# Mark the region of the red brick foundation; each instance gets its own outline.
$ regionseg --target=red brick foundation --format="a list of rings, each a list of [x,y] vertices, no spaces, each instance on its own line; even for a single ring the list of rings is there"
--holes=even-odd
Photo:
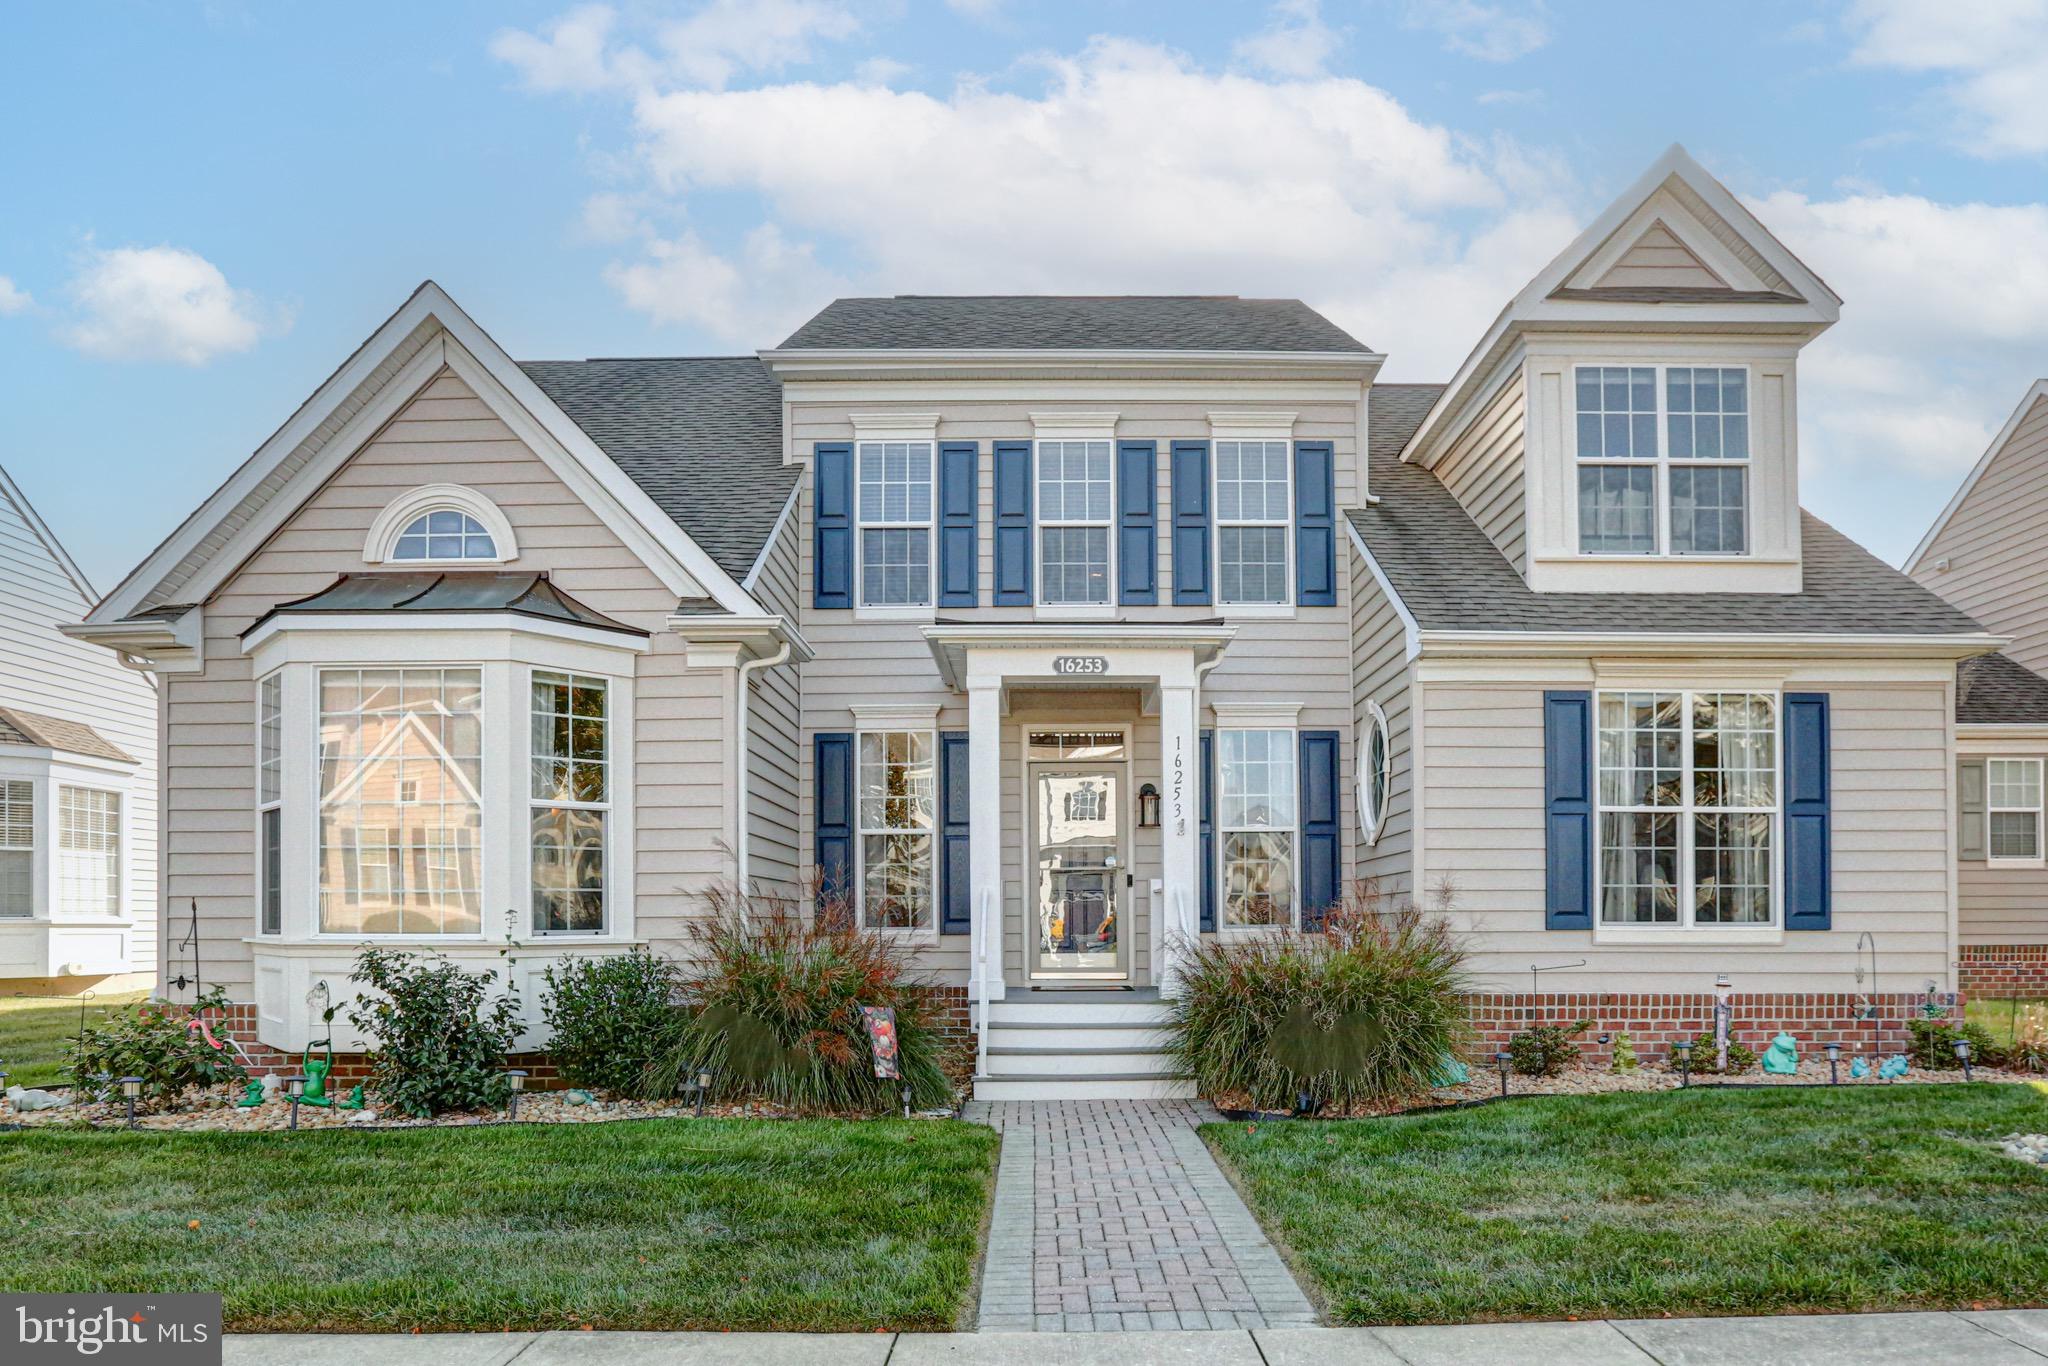
[[[2048,997],[2048,945],[1967,945],[1959,948],[1959,981],[1962,988],[1973,996],[1992,998]]]
[[[1667,1055],[1671,1042],[1694,1039],[1712,1030],[1715,999],[1711,992],[1666,994],[1578,993],[1485,995],[1467,998],[1483,1050],[1489,1054],[1504,1048],[1511,1035],[1538,1024],[1569,1026],[1584,1018],[1594,1022],[1578,1040],[1583,1061],[1601,1067],[1611,1059],[1611,1045],[1599,1042],[1599,1035],[1626,1032],[1642,1062]],[[1761,1053],[1779,1031],[1792,1033],[1806,1049],[1837,1041],[1851,1051],[1894,1052],[1909,1041],[1905,1022],[1918,1016],[1925,998],[1917,993],[1892,993],[1871,997],[1830,993],[1736,994],[1732,996],[1732,1038]],[[1867,1009],[1872,1018],[1858,1018]]]

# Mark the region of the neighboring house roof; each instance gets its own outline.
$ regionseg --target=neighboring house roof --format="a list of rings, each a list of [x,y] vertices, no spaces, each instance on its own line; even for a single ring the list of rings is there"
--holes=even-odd
[[[346,615],[393,612],[446,614],[509,613],[645,637],[648,633],[605,616],[555,587],[544,573],[467,572],[345,573],[321,592],[279,604],[242,634],[249,635],[273,617],[284,615]]]
[[[1371,355],[1370,348],[1297,299],[1246,299],[1235,296],[903,296],[837,299],[795,331],[778,349],[1063,350],[1266,352],[1347,352]]]
[[[133,764],[139,761],[107,740],[89,725],[12,707],[0,707],[0,743],[21,744]]]
[[[1399,460],[1399,453],[1443,388],[1437,385],[1375,385],[1370,401],[1369,487],[1378,505],[1348,512],[1351,524],[1421,630],[1532,632],[1721,632],[1921,635],[1982,632],[1977,622],[1802,509],[1803,587],[1799,593],[1639,593],[1535,592],[1433,472]]]
[[[735,580],[744,580],[767,542],[800,472],[783,461],[781,382],[754,356],[519,362],[519,367],[596,445]]]
[[[1962,660],[1957,670],[1956,720],[1959,725],[2025,725],[2048,724],[2048,679],[1999,652]]]

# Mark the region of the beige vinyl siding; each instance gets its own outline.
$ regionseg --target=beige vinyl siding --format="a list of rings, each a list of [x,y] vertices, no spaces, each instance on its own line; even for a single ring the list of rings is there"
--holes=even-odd
[[[1698,991],[1710,988],[1717,972],[1728,972],[1739,991],[1852,991],[1856,937],[1866,930],[1876,937],[1886,981],[1950,981],[1947,915],[1950,837],[1947,719],[1950,689],[1936,684],[1830,683],[1820,674],[1801,675],[1797,690],[1829,692],[1833,745],[1833,901],[1830,931],[1786,933],[1776,945],[1689,945],[1681,932],[1667,945],[1598,945],[1592,933],[1544,929],[1543,684],[1427,682],[1421,685],[1425,733],[1426,886],[1448,876],[1456,887],[1456,921],[1474,934],[1475,966],[1488,990],[1528,990],[1530,965],[1589,959],[1587,967],[1545,974],[1542,989],[1557,991]]]
[[[687,669],[681,640],[663,629],[676,598],[562,482],[453,374],[444,370],[320,489],[206,604],[204,672],[168,676],[168,894],[173,905],[199,898],[205,977],[245,1000],[251,988],[249,950],[240,940],[256,929],[254,778],[256,685],[237,637],[275,603],[317,592],[342,573],[362,571],[365,537],[378,512],[401,493],[428,482],[466,484],[497,504],[514,528],[520,551],[514,570],[546,570],[561,589],[602,613],[653,633],[653,650],[638,660],[635,688],[636,930],[659,949],[677,951],[702,891],[731,872],[730,671]],[[494,929],[505,907],[486,907],[486,924]],[[613,821],[628,819],[615,805]]]
[[[1671,286],[1695,288],[1727,288],[1726,283],[1710,269],[1660,221],[1653,223],[1601,278],[1597,287],[1612,288]]]
[[[2014,637],[2004,652],[2028,668],[2048,672],[2048,397],[2036,401],[1919,561],[1914,577],[1993,631]],[[1946,572],[1934,567],[1945,558]]]
[[[1523,376],[1517,371],[1451,445],[1433,471],[1520,574],[1526,571],[1524,430],[1526,407]]]
[[[44,542],[31,509],[14,501],[0,483],[0,704],[87,724],[137,761],[123,787],[129,843],[126,903],[134,925],[130,950],[133,972],[154,972],[158,961],[159,738],[158,693],[147,675],[125,668],[111,651],[64,636],[57,627],[82,621],[93,604],[86,588],[73,579],[58,551]]]
[[[799,847],[800,813],[798,749],[801,726],[800,673],[797,665],[787,664],[755,670],[750,677],[748,763],[750,840],[749,877],[766,895],[796,895],[801,889]],[[793,514],[785,520],[764,552],[752,591],[765,610],[798,621],[799,523]]]
[[[1233,397],[1225,382],[1189,399],[1125,401],[1109,386],[1100,397],[1059,401],[914,399],[901,402],[790,402],[785,411],[791,450],[808,465],[815,442],[852,440],[850,412],[937,411],[939,441],[975,440],[979,448],[978,590],[985,605],[993,595],[993,441],[1032,438],[1031,411],[1051,407],[1116,411],[1116,438],[1153,440],[1157,446],[1159,597],[1171,603],[1170,446],[1174,439],[1211,439],[1210,410],[1250,411],[1265,406],[1295,414],[1294,438],[1332,442],[1336,507],[1354,506],[1359,494],[1355,401],[1303,400],[1267,404]],[[856,705],[937,706],[939,731],[967,731],[966,697],[947,688],[916,622],[862,620],[856,612],[812,609],[812,522],[815,485],[807,470],[799,497],[801,628],[819,656],[803,669],[802,812],[801,858],[807,886],[815,863],[813,736],[853,730]],[[1353,716],[1348,548],[1339,530],[1337,607],[1297,609],[1295,620],[1244,620],[1223,662],[1204,680],[1200,726],[1214,727],[1214,706],[1300,702],[1299,728],[1337,730],[1343,737],[1341,770],[1343,872],[1352,871],[1357,833],[1352,772]],[[1004,796],[1005,970],[1009,981],[1021,981],[1025,828],[1018,712],[1004,718]],[[1132,793],[1147,780],[1164,788],[1156,718],[1135,718],[1136,693],[1064,694],[1032,717],[1072,728],[1099,722],[1135,725],[1136,760],[1128,782]],[[1150,981],[1151,940],[1148,880],[1157,870],[1156,832],[1133,832],[1134,966],[1140,981]],[[972,958],[967,935],[935,936],[924,962],[948,982],[965,983]],[[1119,607],[1122,620],[1166,622],[1215,619],[1225,608]],[[937,615],[991,623],[1037,620],[1031,607],[941,608]]]
[[[2048,944],[2048,868],[1976,858],[1958,861],[1958,941],[1962,944]],[[2021,742],[1992,754],[1974,746],[1969,756],[1973,758],[2042,758],[2040,747]]]
[[[1403,625],[1392,603],[1372,577],[1368,563],[1346,537],[1346,545],[1352,559],[1352,634],[1354,653],[1354,763],[1363,766],[1370,713],[1367,704],[1376,701],[1387,719],[1390,757],[1387,813],[1377,840],[1366,846],[1361,829],[1358,875],[1373,880],[1382,895],[1400,900],[1412,895],[1413,804],[1412,799],[1413,769],[1410,673]],[[1357,783],[1353,783],[1353,801],[1358,800]]]

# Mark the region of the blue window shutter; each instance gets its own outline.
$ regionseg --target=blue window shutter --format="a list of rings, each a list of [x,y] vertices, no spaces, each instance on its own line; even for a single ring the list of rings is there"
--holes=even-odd
[[[1150,441],[1124,441],[1118,447],[1118,507],[1119,601],[1124,604],[1157,605],[1157,444]]]
[[[1215,826],[1215,732],[1204,728],[1200,733],[1198,797],[1200,850],[1202,863],[1200,885],[1200,904],[1199,927],[1202,932],[1215,932],[1217,928],[1217,883],[1218,873],[1217,836]]]
[[[1174,605],[1207,605],[1212,601],[1210,562],[1211,529],[1209,475],[1210,446],[1207,441],[1173,441],[1171,448],[1172,535],[1174,580]]]
[[[853,449],[851,443],[818,443],[814,449],[814,607],[821,610],[850,609],[853,605],[854,565],[853,494]]]
[[[940,606],[978,606],[978,478],[979,446],[973,442],[946,442],[939,446],[939,585],[937,601]]]
[[[1789,931],[1828,930],[1831,924],[1831,788],[1829,695],[1823,693],[1786,693],[1784,700],[1783,763],[1786,897],[1785,928]]]
[[[939,733],[939,770],[940,846],[939,879],[940,934],[967,934],[971,927],[969,822],[970,817],[969,736],[964,730]]]
[[[814,760],[816,859],[821,899],[845,898],[849,903],[855,898],[854,867],[855,736],[850,733],[817,733],[814,738]]]
[[[1330,442],[1297,442],[1295,449],[1297,604],[1304,606],[1335,606],[1337,602],[1335,558],[1335,522],[1333,454]]]
[[[1030,605],[1033,601],[1033,537],[1032,520],[1033,490],[1032,447],[1030,441],[996,441],[994,447],[995,501],[995,605]]]
[[[1546,898],[1546,928],[1553,930],[1589,930],[1592,926],[1593,847],[1592,773],[1592,695],[1585,691],[1551,691],[1544,694]]]
[[[1321,930],[1328,910],[1339,901],[1341,873],[1340,821],[1341,791],[1340,779],[1341,739],[1338,731],[1302,731],[1299,736],[1301,802],[1300,823],[1301,861],[1300,890],[1302,903],[1301,928],[1305,931]]]

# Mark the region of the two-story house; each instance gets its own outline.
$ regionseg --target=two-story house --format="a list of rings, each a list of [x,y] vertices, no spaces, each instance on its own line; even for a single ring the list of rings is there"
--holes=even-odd
[[[990,1096],[1175,1094],[1154,1030],[1183,943],[1315,927],[1356,878],[1395,898],[1440,899],[1471,937],[1489,1037],[1532,1018],[1594,1017],[1650,1041],[1700,1029],[1725,974],[1746,1029],[1896,1029],[1914,986],[1954,982],[1953,711],[1956,667],[1998,638],[1798,508],[1797,355],[1837,317],[1836,296],[1698,165],[1675,148],[1511,302],[1447,385],[1377,385],[1382,356],[1298,301],[1208,297],[897,297],[835,301],[777,346],[748,357],[515,363],[438,288],[426,284],[76,632],[151,661],[164,678],[171,898],[197,896],[215,966],[266,1044],[303,1043],[318,982],[338,998],[360,944],[415,944],[488,966],[509,934],[521,969],[643,942],[678,953],[714,882],[841,900],[867,931],[912,941],[978,1032],[977,1092]],[[1881,943],[1885,981],[1859,974],[1858,944]]]

